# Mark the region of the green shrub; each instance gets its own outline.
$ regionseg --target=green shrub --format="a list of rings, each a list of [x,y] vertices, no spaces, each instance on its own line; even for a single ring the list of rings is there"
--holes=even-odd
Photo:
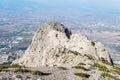
[[[86,70],[86,68],[82,66],[74,66],[71,68],[80,69]]]
[[[58,69],[62,70],[66,70],[68,68],[62,67],[58,67]]]
[[[78,55],[80,53],[76,51],[71,51],[71,53],[75,54],[73,55]]]
[[[46,67],[48,67],[48,64],[46,64]]]
[[[37,71],[31,71],[29,72],[33,75],[42,75],[44,73],[40,71],[35,70]]]
[[[59,57],[61,56],[57,54],[54,56]]]
[[[3,71],[8,68],[8,66],[4,66],[0,65],[0,72]]]
[[[4,71],[8,68],[20,68],[23,67],[18,65],[18,64],[14,64],[5,66],[0,65],[0,71]]]
[[[95,46],[95,42],[91,42],[91,45],[94,46]]]
[[[113,76],[107,72],[103,72],[102,75],[103,76],[107,77],[111,80],[120,80],[120,79],[117,78]]]
[[[25,69],[19,68],[18,68],[13,71],[16,73],[20,72],[21,73],[26,73],[31,71]]]
[[[92,65],[92,67],[96,67],[99,68],[100,71],[109,71],[107,67],[106,66],[95,63],[96,64]]]
[[[83,49],[83,47],[80,47],[80,49]]]
[[[25,68],[25,66],[22,66],[18,64],[13,64],[9,66],[12,68]]]
[[[73,74],[80,77],[89,78],[90,76],[90,75],[85,73],[75,73]]]
[[[116,73],[120,75],[120,70],[111,70],[111,71]]]
[[[58,34],[56,34],[56,37],[58,37]]]
[[[120,67],[118,66],[114,66],[113,68],[117,70],[120,70]]]
[[[0,69],[4,69],[8,68],[8,66],[4,66],[0,65]]]
[[[112,71],[120,75],[120,67],[116,66],[113,67],[114,71],[113,69]]]
[[[7,68],[26,68],[23,66],[21,66],[17,64],[14,64],[5,66],[0,65],[0,71],[6,71]]]
[[[26,70],[28,69],[24,69],[18,68],[20,69],[15,69],[14,72],[16,73],[20,72],[18,73],[29,73],[33,75],[42,75],[44,73],[40,71],[35,70],[37,71]]]
[[[80,65],[85,65],[87,64],[80,62],[82,63],[77,64]]]
[[[94,60],[94,57],[92,55],[88,54],[84,54],[84,57],[86,57],[91,60]]]
[[[21,66],[17,64],[11,64],[13,65],[5,66],[0,65],[0,72],[3,71],[7,71],[4,69],[11,68],[15,68],[13,72],[18,73],[18,72],[21,73],[31,73],[33,75],[42,75],[44,73],[40,71],[33,71],[25,69],[22,69],[26,67],[22,66]]]
[[[55,63],[53,66],[57,66]]]
[[[102,63],[112,66],[113,66],[113,65],[102,57],[101,58]]]

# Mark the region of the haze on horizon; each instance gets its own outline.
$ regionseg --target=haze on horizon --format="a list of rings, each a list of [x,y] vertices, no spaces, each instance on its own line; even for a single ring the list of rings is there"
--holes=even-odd
[[[10,11],[17,12],[28,12],[30,11],[35,12],[39,12],[43,11],[44,12],[48,12],[53,11],[53,12],[57,11],[61,12],[59,11],[66,12],[72,12],[70,11],[77,12],[84,12],[98,14],[120,14],[120,0],[13,0],[15,1],[11,0],[1,0],[0,3],[0,11],[8,11],[12,12]]]

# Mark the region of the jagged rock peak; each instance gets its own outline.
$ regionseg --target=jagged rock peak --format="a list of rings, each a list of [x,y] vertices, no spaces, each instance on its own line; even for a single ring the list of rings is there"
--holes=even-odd
[[[76,65],[82,62],[89,66],[89,64],[93,64],[97,62],[100,62],[100,59],[103,58],[109,62],[111,63],[111,59],[108,52],[105,49],[103,44],[99,42],[92,42],[85,37],[80,34],[71,34],[71,31],[66,27],[64,25],[57,22],[48,22],[40,27],[35,34],[33,38],[32,42],[28,48],[25,52],[25,54],[20,58],[13,61],[13,63],[28,66],[26,67],[31,67],[48,66],[55,66],[53,65],[60,66],[71,67]]]
[[[40,30],[43,32],[45,32],[48,31],[46,32],[53,30],[60,32],[65,33],[68,38],[70,38],[71,33],[72,34],[70,30],[62,24],[58,22],[48,22],[44,24],[42,24],[44,25],[40,27],[40,29],[38,29],[38,33]]]

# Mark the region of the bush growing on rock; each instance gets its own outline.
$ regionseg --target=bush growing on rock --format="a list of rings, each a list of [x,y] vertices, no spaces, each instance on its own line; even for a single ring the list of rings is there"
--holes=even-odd
[[[94,60],[94,57],[92,55],[88,54],[84,54],[83,58],[84,57],[86,57],[90,60]]]
[[[113,65],[102,57],[101,58],[102,63],[112,66],[113,66]]]
[[[63,70],[67,70],[67,68],[63,67],[58,67],[58,69]]]
[[[3,71],[8,68],[8,66],[4,66],[0,65],[0,72]]]
[[[43,75],[43,72],[37,70],[35,71],[24,69],[18,68],[20,69],[15,69],[14,72],[17,73],[29,73],[33,75]]]
[[[90,75],[85,73],[75,73],[73,74],[80,77],[89,78],[90,76]]]
[[[31,71],[29,72],[33,75],[42,75],[44,73],[42,72],[37,70],[35,71]]]
[[[86,68],[82,66],[78,65],[79,66],[74,66],[71,68],[80,69],[86,70]]]
[[[25,66],[21,66],[18,64],[11,64],[10,67],[13,68],[25,68]]]
[[[80,65],[85,65],[87,64],[80,62],[82,63],[77,64]]]
[[[19,73],[24,73],[31,72],[29,70],[18,68],[19,69],[15,69],[14,72],[16,73],[21,72]]]
[[[80,53],[76,51],[71,51],[71,53],[75,54],[73,55],[78,55]]]
[[[91,42],[91,45],[94,46],[95,46],[95,42]]]
[[[93,65],[92,66],[92,67],[96,67],[101,71],[109,71],[109,70],[106,66],[96,63]]]

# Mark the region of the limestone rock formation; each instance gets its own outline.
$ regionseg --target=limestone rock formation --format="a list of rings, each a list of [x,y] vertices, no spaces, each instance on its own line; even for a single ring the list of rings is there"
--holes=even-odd
[[[85,63],[86,65],[89,64],[96,63],[94,62],[100,61],[101,58],[103,58],[109,62],[111,63],[112,60],[111,59],[109,54],[105,49],[103,44],[99,42],[98,43],[94,42],[92,42],[85,37],[80,34],[72,34],[70,30],[62,24],[61,24],[57,22],[48,22],[40,27],[35,34],[32,40],[32,42],[31,44],[26,51],[24,55],[20,58],[13,61],[14,64],[17,63],[21,65],[24,65],[28,67],[32,67],[47,66],[60,66],[71,67],[80,63],[81,62]]]

